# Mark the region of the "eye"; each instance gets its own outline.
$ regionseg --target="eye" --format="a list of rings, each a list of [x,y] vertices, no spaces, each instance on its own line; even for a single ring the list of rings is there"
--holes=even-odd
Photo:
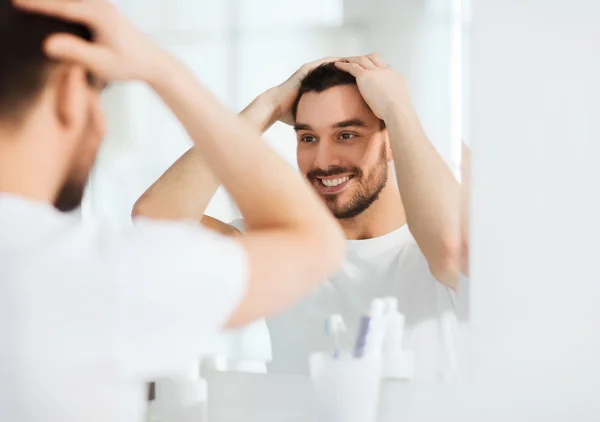
[[[352,139],[356,137],[356,135],[351,133],[342,133],[339,135],[339,139],[344,140],[348,140]]]
[[[312,143],[316,142],[317,138],[311,135],[305,135],[301,137],[300,136],[300,141],[306,143]]]

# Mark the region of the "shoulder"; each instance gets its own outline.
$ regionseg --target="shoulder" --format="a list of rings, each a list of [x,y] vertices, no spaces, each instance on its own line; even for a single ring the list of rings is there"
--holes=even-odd
[[[155,280],[183,277],[187,279],[213,274],[216,279],[234,278],[245,279],[247,260],[244,248],[235,240],[192,222],[157,221],[138,217],[131,225],[121,226],[101,218],[90,218],[82,221],[80,215],[57,212],[50,206],[30,206],[26,204],[8,205],[2,201],[0,205],[0,230],[3,234],[0,244],[0,250],[14,262],[26,263],[29,268],[35,267],[49,275],[70,274],[75,278],[82,277],[86,279],[107,277],[123,279],[132,278]]]
[[[211,257],[216,258],[220,256],[229,256],[233,258],[243,254],[243,248],[239,243],[220,231],[212,230],[204,225],[189,221],[189,222],[158,221],[143,219],[138,219],[133,226],[115,235],[115,240],[123,247],[139,248],[140,252],[163,254],[167,257],[178,260],[182,265],[184,260],[189,260],[195,262],[203,262],[207,266]]]

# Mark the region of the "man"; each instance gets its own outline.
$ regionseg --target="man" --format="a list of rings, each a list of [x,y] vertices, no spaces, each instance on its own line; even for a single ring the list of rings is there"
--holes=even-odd
[[[230,113],[209,94],[179,62],[153,44],[106,1],[34,0],[0,0],[0,181],[0,333],[2,337],[0,383],[0,421],[139,421],[144,411],[146,382],[174,371],[185,369],[209,347],[212,338],[222,328],[237,327],[281,310],[313,288],[336,268],[343,256],[343,234],[329,212],[289,166],[261,141],[258,132]],[[248,236],[232,240],[190,224],[140,221],[137,227],[121,232],[100,221],[80,222],[73,214],[63,213],[77,208],[104,131],[99,99],[102,88],[110,81],[140,80],[149,84],[181,120],[204,157],[239,205],[248,226]],[[270,171],[275,171],[290,192],[272,184]]]
[[[398,297],[400,311],[406,315],[406,347],[417,352],[416,378],[425,381],[443,381],[457,376],[458,367],[454,342],[458,325],[453,294],[461,269],[466,273],[467,261],[461,252],[468,250],[461,234],[460,201],[460,185],[427,138],[411,105],[405,81],[377,55],[344,59],[328,59],[303,66],[292,78],[263,94],[240,114],[264,131],[277,119],[294,125],[298,140],[297,159],[299,169],[339,222],[346,234],[348,253],[339,271],[323,286],[287,311],[268,320],[273,356],[269,371],[306,373],[309,353],[328,348],[322,325],[331,313],[343,314],[350,332],[345,345],[350,348],[357,335],[359,318],[366,313],[373,298],[387,296]],[[201,151],[193,148],[177,162],[137,202],[134,214],[167,219],[196,218],[212,229],[236,236],[245,229],[240,221],[228,225],[201,215],[218,185],[217,180],[203,164]],[[271,171],[273,183],[281,186],[277,173]],[[395,175],[391,164],[394,157]]]

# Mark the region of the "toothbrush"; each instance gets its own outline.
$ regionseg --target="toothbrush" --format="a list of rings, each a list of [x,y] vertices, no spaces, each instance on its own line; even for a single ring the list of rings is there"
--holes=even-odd
[[[333,347],[332,357],[335,359],[339,358],[340,352],[340,333],[348,331],[342,316],[338,314],[333,314],[326,320],[325,325],[325,332],[328,337],[332,339]]]

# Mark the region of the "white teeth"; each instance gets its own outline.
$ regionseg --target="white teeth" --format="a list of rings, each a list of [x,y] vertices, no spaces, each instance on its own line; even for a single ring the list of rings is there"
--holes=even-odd
[[[322,184],[329,187],[333,187],[338,186],[343,183],[349,180],[351,178],[348,176],[345,177],[336,179],[327,180],[321,179]]]

